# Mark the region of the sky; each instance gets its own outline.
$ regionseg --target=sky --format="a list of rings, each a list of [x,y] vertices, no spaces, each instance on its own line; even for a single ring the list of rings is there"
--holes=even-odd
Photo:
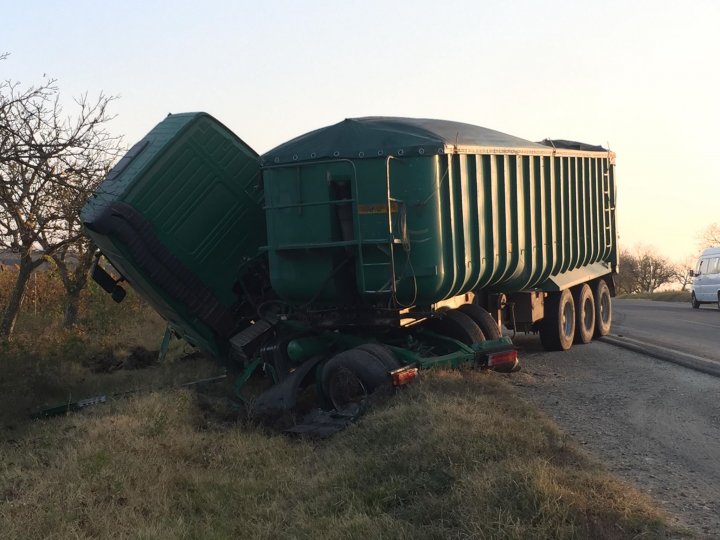
[[[66,102],[84,93],[119,96],[110,110],[117,116],[107,127],[131,146],[169,113],[205,111],[213,115],[260,153],[305,132],[351,117],[380,115],[447,119],[475,124],[535,141],[549,137],[609,146],[617,154],[618,216],[621,247],[654,246],[661,255],[679,261],[698,252],[698,236],[711,223],[720,223],[720,157],[715,138],[720,122],[720,1],[609,0],[399,1],[241,1],[219,0],[193,1],[125,0],[121,2],[0,0],[3,17],[0,50],[11,54],[0,66],[0,77],[29,85],[55,77]]]

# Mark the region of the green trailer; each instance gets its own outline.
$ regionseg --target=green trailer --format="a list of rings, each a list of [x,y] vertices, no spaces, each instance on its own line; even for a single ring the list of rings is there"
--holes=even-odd
[[[174,333],[223,361],[249,371],[262,365],[277,384],[256,402],[268,408],[290,408],[298,389],[314,380],[326,405],[340,408],[381,387],[403,384],[421,367],[467,363],[508,371],[517,368],[517,353],[502,329],[538,332],[545,348],[563,350],[609,332],[617,260],[614,154],[602,148],[566,141],[535,143],[478,126],[438,120],[378,117],[351,119],[302,135],[260,156],[215,119],[203,113],[170,115],[137,144],[115,167],[84,208],[81,218],[89,235],[119,274],[165,317]],[[94,274],[105,288],[117,295],[119,283],[98,265]]]

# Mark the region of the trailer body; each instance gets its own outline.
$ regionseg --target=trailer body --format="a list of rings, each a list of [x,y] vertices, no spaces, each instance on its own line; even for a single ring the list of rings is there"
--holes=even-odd
[[[557,291],[593,277],[610,274],[617,263],[614,190],[614,155],[606,150],[579,150],[546,146],[469,124],[423,119],[365,118],[349,119],[286,143],[262,156],[272,286],[282,297],[293,302],[321,301],[334,304],[372,304],[393,297],[401,305],[429,305],[477,290],[512,293],[533,289]]]

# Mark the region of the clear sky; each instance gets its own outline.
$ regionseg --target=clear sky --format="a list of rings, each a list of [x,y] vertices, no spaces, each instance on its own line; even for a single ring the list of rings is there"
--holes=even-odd
[[[0,50],[12,53],[0,66],[0,77],[28,84],[40,82],[44,74],[58,79],[62,93],[68,97],[86,92],[118,95],[111,130],[132,145],[169,112],[208,111],[261,153],[301,133],[351,117],[377,115],[439,118],[472,123],[536,141],[549,136],[608,146],[617,153],[620,235],[624,248],[640,243],[656,246],[660,253],[678,261],[696,251],[698,234],[709,224],[720,221],[720,154],[716,137],[720,123],[720,1],[611,0],[399,1],[183,1],[125,0],[121,2],[0,0],[2,19]]]

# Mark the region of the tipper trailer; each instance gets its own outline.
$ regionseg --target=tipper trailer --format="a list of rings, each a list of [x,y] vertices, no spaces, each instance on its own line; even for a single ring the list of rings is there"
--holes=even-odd
[[[87,233],[121,276],[114,279],[98,264],[92,274],[118,301],[122,296],[121,281],[126,281],[164,317],[173,333],[229,365],[245,369],[241,381],[261,365],[276,384],[255,402],[263,410],[292,408],[299,388],[316,381],[322,402],[339,410],[355,404],[377,389],[405,383],[424,367],[469,363],[500,370],[516,369],[517,353],[503,330],[537,331],[546,349],[564,350],[609,332],[617,261],[614,154],[605,149],[567,141],[532,142],[470,124],[437,120],[383,117],[349,119],[295,138],[260,156],[212,116],[202,113],[170,114],[124,156],[88,201],[81,215]]]

